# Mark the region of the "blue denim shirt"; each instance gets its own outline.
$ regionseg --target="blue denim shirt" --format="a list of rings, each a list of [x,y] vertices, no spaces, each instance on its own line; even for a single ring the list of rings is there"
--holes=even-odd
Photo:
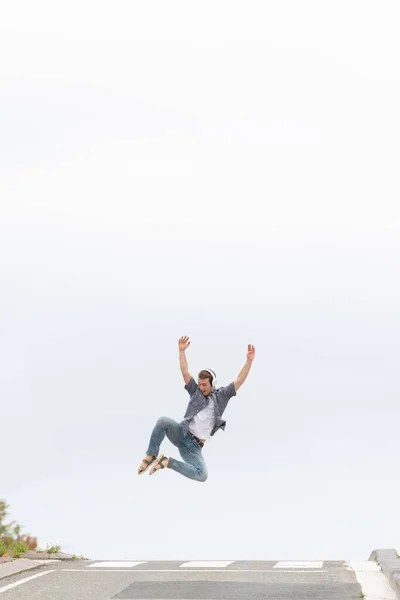
[[[190,395],[190,399],[182,422],[180,423],[183,427],[185,434],[188,432],[190,422],[196,414],[206,407],[209,401],[207,397],[204,396],[194,378],[192,377],[188,383],[184,386]],[[231,397],[236,395],[234,384],[234,381],[227,386],[219,388],[213,391],[212,395],[214,399],[214,404],[215,424],[210,435],[214,435],[218,429],[222,428],[224,430],[227,422],[221,418],[224,411]]]

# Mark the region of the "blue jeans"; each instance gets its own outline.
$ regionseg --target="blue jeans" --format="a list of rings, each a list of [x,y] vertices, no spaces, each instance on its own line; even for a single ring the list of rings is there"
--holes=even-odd
[[[185,462],[179,461],[171,457],[169,458],[168,467],[174,470],[188,478],[201,482],[205,482],[208,476],[207,468],[202,453],[202,449],[198,443],[191,437],[189,433],[185,434],[181,425],[175,421],[167,417],[161,417],[157,421],[150,438],[150,442],[146,455],[157,456],[162,442],[166,436],[178,449],[181,456]]]

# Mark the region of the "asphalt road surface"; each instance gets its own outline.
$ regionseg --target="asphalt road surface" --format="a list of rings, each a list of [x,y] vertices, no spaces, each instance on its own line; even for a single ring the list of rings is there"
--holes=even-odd
[[[127,561],[68,561],[48,565],[0,580],[0,600],[193,600],[359,600],[361,589],[353,571],[347,567],[345,561],[313,561],[309,562],[265,561],[212,561],[208,562],[156,561],[131,562]]]

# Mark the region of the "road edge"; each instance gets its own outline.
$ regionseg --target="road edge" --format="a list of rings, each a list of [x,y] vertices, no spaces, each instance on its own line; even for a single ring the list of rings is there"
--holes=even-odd
[[[398,557],[396,549],[376,549],[372,551],[368,560],[372,561],[373,560],[377,562],[390,584],[398,599],[400,600],[400,558]]]

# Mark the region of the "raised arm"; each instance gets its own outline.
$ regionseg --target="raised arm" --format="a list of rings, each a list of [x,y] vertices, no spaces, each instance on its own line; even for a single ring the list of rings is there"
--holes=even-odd
[[[249,343],[248,348],[247,357],[246,362],[239,374],[234,382],[235,391],[237,391],[244,382],[248,375],[254,359],[255,355],[255,347]]]
[[[190,346],[190,341],[187,336],[183,336],[178,340],[179,354],[179,359],[180,367],[186,386],[192,377],[188,369],[188,365],[185,353],[186,349]]]

